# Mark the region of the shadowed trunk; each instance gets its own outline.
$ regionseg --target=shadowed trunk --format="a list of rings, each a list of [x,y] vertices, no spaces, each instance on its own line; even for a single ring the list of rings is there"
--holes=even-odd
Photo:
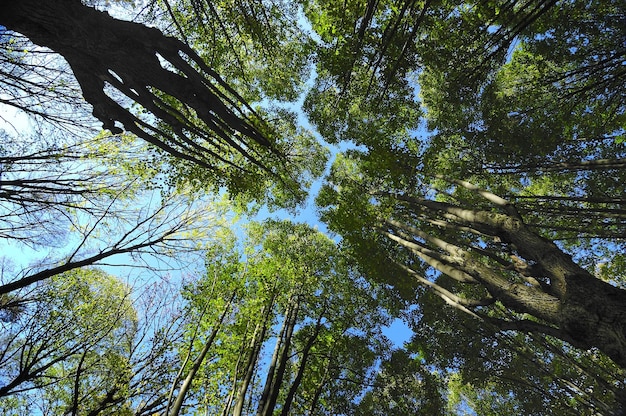
[[[296,294],[292,294],[285,312],[285,316],[281,330],[275,348],[269,368],[264,387],[257,409],[257,416],[267,416],[272,415],[279,395],[286,368],[289,355],[292,338],[296,323],[300,304],[300,297]]]
[[[297,372],[295,377],[284,400],[283,406],[281,412],[281,416],[288,416],[297,391],[304,377],[307,362],[310,356],[311,350],[316,341],[322,327],[322,320],[326,311],[326,308],[324,308],[317,321],[312,335],[308,339],[302,351],[301,357]]]
[[[224,163],[240,169],[232,157],[232,153],[241,155],[250,162],[266,170],[259,157],[264,148],[273,151],[270,141],[257,127],[262,125],[246,101],[231,88],[185,44],[176,39],[164,36],[159,30],[136,23],[114,19],[106,13],[84,5],[78,0],[61,0],[53,2],[41,0],[22,0],[18,1],[0,1],[0,24],[27,37],[36,44],[47,47],[63,56],[69,64],[81,87],[84,97],[93,107],[93,115],[103,123],[103,127],[116,134],[122,132],[122,127],[177,158],[184,159],[209,169]],[[105,85],[111,86],[151,113],[163,123],[152,124],[129,111],[104,92]],[[171,104],[162,99],[165,94],[168,102],[177,101],[182,105]]]
[[[256,325],[250,344],[249,352],[247,360],[245,373],[237,393],[236,403],[233,410],[233,416],[241,416],[243,412],[246,396],[253,377],[256,366],[259,359],[263,343],[265,339],[267,330],[270,325],[270,319],[274,302],[274,295],[271,299],[263,308],[262,314],[264,319]]]
[[[595,347],[606,354],[621,367],[626,368],[626,291],[600,280],[579,265],[553,242],[534,232],[530,226],[524,223],[513,205],[492,194],[481,190],[494,203],[501,206],[507,214],[469,209],[452,204],[402,195],[392,195],[394,199],[409,205],[410,209],[432,217],[437,225],[456,232],[469,232],[497,242],[503,246],[499,249],[484,249],[450,236],[440,237],[419,227],[390,219],[384,220],[379,232],[412,252],[428,265],[447,275],[461,285],[482,285],[488,294],[484,299],[473,299],[460,296],[423,277],[407,266],[398,264],[421,284],[429,287],[451,306],[498,326],[501,330],[516,330],[524,332],[535,332],[553,336],[585,350]],[[513,312],[532,315],[535,319],[504,320],[491,318],[483,309],[497,301]],[[437,217],[445,218],[445,222],[435,221]],[[513,261],[504,260],[509,255]]]
[[[500,227],[502,241],[509,242],[527,259],[535,263],[549,282],[551,293],[559,299],[558,318],[553,323],[565,336],[561,338],[582,349],[597,347],[606,354],[621,367],[626,368],[626,292],[597,278],[573,261],[571,257],[560,249],[552,242],[532,232],[525,224],[508,216],[505,215]]]

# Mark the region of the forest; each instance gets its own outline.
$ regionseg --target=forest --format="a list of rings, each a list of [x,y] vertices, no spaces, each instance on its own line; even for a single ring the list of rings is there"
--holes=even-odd
[[[46,0],[0,0],[0,415],[129,415],[384,416],[427,415],[625,415],[626,407],[626,2],[618,0]]]

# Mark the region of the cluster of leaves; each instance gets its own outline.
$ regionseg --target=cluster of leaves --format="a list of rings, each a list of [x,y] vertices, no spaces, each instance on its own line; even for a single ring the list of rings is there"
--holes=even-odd
[[[135,18],[153,27],[115,19],[94,9],[110,7],[110,2],[24,0],[0,5],[0,22],[30,38],[0,28],[0,102],[35,116],[34,141],[3,130],[0,151],[0,239],[36,247],[64,247],[61,254],[13,274],[3,267],[0,290],[1,346],[0,405],[17,413],[60,411],[72,414],[134,414],[197,412],[220,414],[461,414],[469,409],[478,414],[610,414],[625,406],[623,369],[626,365],[624,291],[626,210],[624,197],[626,9],[621,1],[488,0],[474,4],[457,0],[419,1],[353,0],[149,1]],[[160,325],[116,279],[87,266],[121,253],[164,255],[179,259],[202,251],[206,270],[183,290],[186,309]],[[305,94],[302,107],[325,142],[352,146],[337,156],[317,199],[323,221],[343,238],[340,245],[308,226],[276,221],[249,225],[247,239],[239,241],[219,226],[225,208],[201,201],[205,193],[226,193],[236,208],[294,208],[305,199],[310,184],[323,173],[328,154],[320,138],[301,127],[301,115],[289,109]],[[401,315],[416,334],[405,349],[394,349],[380,329]],[[85,103],[112,134],[96,134]],[[31,40],[65,56],[67,64]]]
[[[205,334],[211,334],[224,310],[228,311],[211,346],[209,354],[194,381],[193,395],[196,409],[206,409],[208,413],[259,414],[358,414],[359,409],[381,407],[383,403],[360,403],[360,397],[378,377],[376,371],[381,359],[390,353],[390,342],[381,334],[381,327],[389,323],[390,314],[380,306],[386,293],[357,275],[349,260],[327,236],[305,225],[288,222],[268,221],[262,224],[249,224],[248,238],[243,247],[233,240],[212,248],[207,254],[207,275],[190,286],[185,295],[188,300],[190,320],[186,343],[182,345],[182,353],[194,357],[206,344]],[[397,372],[393,371],[385,377],[393,377]],[[413,389],[420,394],[419,383]]]

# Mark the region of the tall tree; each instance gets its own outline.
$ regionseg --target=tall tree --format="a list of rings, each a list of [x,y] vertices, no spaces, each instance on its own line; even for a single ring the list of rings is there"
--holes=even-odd
[[[165,35],[157,29],[133,22],[118,20],[77,0],[70,0],[54,5],[37,1],[1,4],[3,25],[10,30],[25,36],[37,45],[52,49],[66,60],[80,87],[83,97],[93,108],[93,114],[112,134],[121,134],[125,130],[148,142],[169,159],[170,182],[181,184],[183,176],[188,183],[202,183],[202,187],[214,190],[226,187],[234,197],[243,196],[245,201],[272,202],[280,206],[297,204],[304,199],[310,179],[321,174],[326,154],[307,132],[294,127],[293,116],[280,109],[270,113],[255,109],[237,92],[185,42]],[[55,91],[59,92],[59,105],[65,97],[72,97],[71,88],[59,87],[34,71],[41,63],[32,64],[27,53],[32,47],[16,52],[11,46],[5,47],[9,89],[15,96],[4,101],[27,112],[52,120],[68,121],[68,116],[55,116],[59,108],[34,109],[28,102],[29,95],[35,94],[30,104],[42,98],[39,90],[54,99]],[[5,29],[2,40],[11,44],[13,35]],[[278,121],[271,125],[262,120],[274,116]],[[280,54],[281,47],[290,48],[279,41],[275,49]],[[296,55],[306,63],[306,50]],[[91,39],[85,37],[86,32],[94,35]],[[229,33],[219,33],[223,37],[229,38]],[[238,73],[239,78],[249,76]],[[305,72],[304,66],[297,74]]]
[[[380,332],[380,325],[388,322],[388,317],[375,301],[379,291],[359,280],[347,259],[330,239],[306,225],[269,221],[262,224],[251,224],[244,263],[237,253],[236,245],[231,243],[213,249],[207,259],[209,274],[189,288],[190,314],[201,313],[200,320],[188,326],[190,343],[182,349],[200,350],[203,346],[201,328],[206,328],[207,336],[219,321],[218,308],[205,309],[208,299],[224,302],[219,294],[225,287],[239,287],[232,313],[222,325],[209,355],[213,359],[203,363],[203,369],[197,373],[189,403],[193,406],[194,398],[209,412],[217,414],[324,414],[330,412],[349,412],[375,371],[376,356],[387,348],[387,341]]]
[[[167,355],[169,350],[166,343],[175,340],[150,340],[145,336],[153,337],[161,328],[145,326],[146,322],[139,322],[145,313],[160,313],[155,310],[134,307],[129,288],[116,278],[96,269],[83,269],[72,271],[48,280],[30,293],[28,298],[23,299],[21,310],[13,319],[2,321],[1,354],[2,364],[0,394],[3,409],[29,415],[40,411],[75,415],[100,414],[152,414],[155,409],[161,408],[164,398],[161,384],[155,390],[147,380],[151,377],[168,377]],[[151,297],[146,290],[146,299]]]
[[[613,2],[603,4],[540,2],[529,1],[470,4],[459,2],[426,2],[420,23],[404,26],[417,33],[403,58],[415,58],[390,84],[381,81],[366,54],[374,49],[363,48],[355,61],[343,53],[332,63],[320,58],[318,72],[323,77],[308,97],[306,109],[327,140],[347,139],[362,147],[339,156],[317,201],[332,230],[339,232],[372,279],[393,284],[406,299],[415,299],[416,309],[426,308],[424,288],[440,298],[438,313],[447,314],[444,304],[469,315],[488,328],[560,339],[556,344],[572,360],[571,345],[582,350],[599,349],[621,367],[626,366],[622,278],[624,221],[623,178],[623,136],[624,98],[622,65],[624,33],[620,18],[624,6]],[[350,45],[369,12],[387,17],[404,12],[379,1],[333,7],[319,1],[306,4],[324,47],[340,48]],[[381,19],[364,30],[377,43],[394,30]],[[606,403],[624,402],[618,387]],[[432,132],[418,131],[420,118]],[[416,88],[413,95],[400,88],[401,84]],[[393,59],[392,52],[379,48],[375,51]],[[585,16],[566,21],[555,16]],[[587,393],[579,391],[574,393],[583,402]],[[487,351],[488,337],[473,342],[484,342]],[[602,410],[603,397],[595,396]]]
[[[511,202],[466,182],[451,180],[459,188],[480,194],[470,206],[461,205],[464,201],[455,197],[456,204],[436,199],[446,195],[443,191],[434,193],[435,199],[406,191],[391,190],[366,182],[365,175],[356,176],[354,169],[337,168],[334,178],[336,188],[327,187],[319,200],[329,207],[326,214],[333,226],[347,227],[340,219],[350,216],[355,220],[350,229],[343,228],[345,238],[359,250],[368,249],[371,238],[384,238],[397,245],[398,252],[383,242],[377,249],[391,263],[408,274],[417,284],[428,286],[450,305],[504,329],[543,333],[560,338],[583,350],[596,346],[621,366],[626,365],[622,331],[624,290],[601,280],[578,264],[556,244],[542,236],[527,224]],[[431,267],[452,279],[445,285],[439,285],[426,275],[424,267]],[[508,319],[491,317],[489,311],[503,307],[513,313]],[[532,320],[524,318],[524,314],[532,316]],[[350,165],[350,161],[343,159],[342,163]],[[370,205],[372,200],[376,200],[376,205]]]

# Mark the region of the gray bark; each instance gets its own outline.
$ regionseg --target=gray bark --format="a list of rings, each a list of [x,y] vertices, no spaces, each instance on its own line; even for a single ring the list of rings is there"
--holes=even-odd
[[[461,242],[457,244],[431,237],[419,229],[403,224],[399,221],[387,221],[387,227],[391,231],[382,230],[383,234],[412,251],[428,264],[463,284],[481,284],[492,298],[499,301],[510,310],[539,318],[540,322],[528,320],[508,321],[485,319],[505,329],[514,329],[526,332],[538,332],[557,337],[581,349],[597,348],[606,354],[621,367],[626,368],[626,291],[598,279],[575,262],[553,242],[535,233],[515,212],[514,207],[508,206],[510,214],[506,214],[468,209],[447,203],[403,196],[399,198],[420,210],[444,217],[447,222],[464,227],[478,235],[491,237],[519,254],[518,260],[524,260],[533,266],[527,270],[521,270],[520,266],[512,265],[511,269],[519,273],[519,281],[512,281],[502,266],[490,264],[481,259],[485,254],[478,250],[464,246]],[[481,311],[472,311],[472,301],[466,299],[461,306],[476,317]],[[425,242],[414,239],[412,235],[417,236]],[[429,244],[437,248],[436,252]]]

